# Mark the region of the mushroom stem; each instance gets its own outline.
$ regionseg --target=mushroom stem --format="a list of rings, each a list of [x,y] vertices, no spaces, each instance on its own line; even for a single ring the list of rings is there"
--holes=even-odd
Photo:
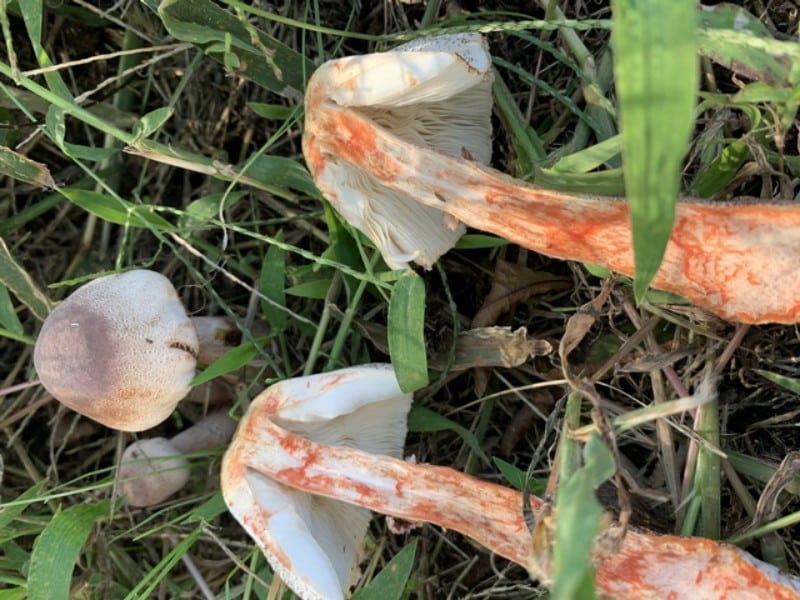
[[[267,545],[266,524],[272,516],[269,511],[259,506],[258,481],[265,477],[297,490],[346,502],[384,514],[404,519],[429,522],[465,534],[490,550],[531,570],[531,535],[523,519],[521,493],[465,475],[448,468],[411,463],[389,457],[372,455],[352,448],[320,444],[292,433],[276,424],[273,419],[281,407],[257,399],[244,419],[226,455],[223,468],[223,490],[229,503],[249,500],[234,512],[264,549]],[[595,552],[597,590],[602,594],[617,598],[721,598],[749,592],[764,597],[787,599],[800,597],[800,580],[779,574],[776,568],[756,560],[737,548],[709,540],[629,531],[618,553],[601,550]],[[534,512],[541,510],[541,501],[531,497]]]
[[[438,208],[466,225],[494,233],[517,244],[552,257],[599,264],[626,275],[633,276],[634,268],[628,204],[620,199],[584,196],[538,188],[467,159],[455,158],[404,141],[357,110],[311,96],[308,101],[314,131],[332,132],[324,137],[318,134],[305,147],[307,160],[315,177],[325,169],[325,157],[330,154],[372,175],[381,184],[428,206]],[[800,205],[750,202],[720,203],[684,200],[678,203],[675,223],[660,270],[652,282],[654,287],[678,294],[727,319],[750,323],[794,323],[800,320],[800,281],[795,264],[800,253]]]
[[[192,316],[190,319],[196,330],[199,344],[197,362],[202,365],[208,365],[212,363],[225,353],[238,345],[242,339],[242,332],[237,326],[234,320],[228,317],[218,316]]]

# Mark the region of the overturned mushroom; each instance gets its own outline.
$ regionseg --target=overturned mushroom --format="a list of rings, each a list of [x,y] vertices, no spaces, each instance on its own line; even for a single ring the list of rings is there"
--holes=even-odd
[[[189,453],[223,447],[228,444],[236,428],[236,422],[228,415],[227,411],[218,411],[210,414],[193,425],[170,439],[160,437],[138,440],[127,447],[123,454],[117,474],[118,487],[129,505],[139,507],[151,506],[165,500],[185,486],[188,482],[190,473],[189,464],[184,455]]]
[[[34,349],[34,364],[42,384],[48,392],[68,407],[106,426],[125,431],[138,431],[150,428],[164,421],[189,391],[199,356],[212,360],[220,350],[219,341],[235,330],[231,321],[225,318],[202,318],[201,339],[192,319],[188,317],[172,284],[161,274],[147,270],[133,270],[98,278],[79,288],[55,308],[44,322]]]
[[[312,77],[307,88],[304,154],[317,186],[343,215],[374,242],[390,266],[397,267],[412,261],[427,267],[453,244],[460,230],[456,222],[487,231],[548,256],[598,264],[625,275],[634,275],[629,209],[622,200],[570,194],[534,187],[477,163],[489,160],[485,154],[476,153],[463,130],[478,130],[488,117],[487,86],[492,76],[489,52],[478,34],[446,35],[380,54],[344,58],[324,64]],[[800,321],[800,275],[796,266],[800,250],[800,204],[764,204],[749,200],[725,203],[684,200],[678,203],[674,229],[652,286],[681,295],[724,318],[749,323],[794,323]],[[429,136],[429,113],[446,126],[448,143],[440,144],[442,136]],[[422,232],[418,214],[419,204],[434,209]],[[463,112],[467,102],[475,111]]]
[[[328,448],[357,448],[366,455],[400,456],[406,433],[406,416],[411,404],[411,395],[401,392],[392,369],[386,365],[368,365],[325,374],[286,380],[267,389],[257,397],[225,455],[221,477],[223,495],[231,512],[257,542],[276,573],[303,599],[340,599],[356,578],[359,559],[371,513],[366,509],[311,493],[273,477],[259,465],[274,456],[278,470],[286,464],[282,462],[291,455],[289,469],[296,469],[322,458],[319,454],[306,455],[300,447],[296,455],[287,447],[311,437],[321,443],[319,451],[326,452]],[[265,425],[278,427],[287,436],[261,448],[257,444],[268,434]],[[359,484],[366,494],[381,483],[368,474]],[[331,487],[337,486],[334,477],[328,482]]]
[[[519,492],[442,467],[411,463],[375,453],[369,448],[384,447],[397,455],[405,427],[402,419],[409,407],[409,396],[401,394],[390,367],[367,366],[290,380],[271,386],[253,401],[223,459],[222,491],[230,510],[262,549],[276,573],[305,600],[345,598],[357,560],[359,540],[368,518],[366,511],[357,519],[342,518],[345,503],[408,520],[430,522],[466,535],[492,551],[531,570],[531,536],[522,513],[523,500]],[[709,540],[629,531],[618,553],[597,552],[595,556],[597,591],[604,596],[630,600],[666,598],[696,600],[742,597],[792,599],[800,597],[800,582],[734,547]],[[533,510],[539,512],[543,503],[532,497]]]

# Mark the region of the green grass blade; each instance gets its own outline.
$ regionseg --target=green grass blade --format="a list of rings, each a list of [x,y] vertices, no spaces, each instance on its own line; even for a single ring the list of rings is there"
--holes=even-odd
[[[427,360],[424,335],[425,297],[425,285],[423,280],[413,272],[408,272],[397,281],[393,290],[388,309],[388,338],[391,360],[396,372],[400,387],[405,392],[415,391],[428,384]]]
[[[415,540],[406,546],[396,555],[388,563],[369,584],[352,596],[352,600],[400,600],[406,597],[406,588],[414,561],[416,551],[417,541]]]
[[[50,301],[33,281],[27,272],[15,259],[4,240],[0,237],[0,284],[4,285],[10,291],[40,320],[44,320],[50,312]]]
[[[249,24],[241,21],[234,15],[208,0],[167,0],[159,7],[159,15],[170,34],[183,41],[187,41],[199,46],[210,56],[235,72],[278,94],[288,98],[300,99],[305,86],[305,79],[314,69],[313,63],[289,47]]]
[[[557,523],[553,561],[553,574],[555,583],[550,597],[554,600],[574,600],[594,598],[594,572],[591,556],[591,550],[596,536],[599,532],[603,514],[603,510],[594,494],[596,488],[613,475],[615,468],[613,456],[597,433],[592,433],[583,451],[584,466],[559,482],[556,504]]]
[[[286,308],[285,274],[286,270],[286,252],[282,248],[272,245],[267,251],[262,267],[260,277],[260,290],[264,296],[261,301],[261,308],[271,328],[276,331],[285,330],[289,324],[287,312],[280,307]],[[279,233],[277,239],[283,240]]]
[[[4,175],[23,182],[39,187],[50,189],[55,188],[55,183],[46,165],[32,160],[4,146],[0,146],[0,175]]]
[[[105,501],[95,504],[79,504],[57,513],[35,541],[31,557],[28,582],[28,600],[56,600],[69,598],[72,573],[80,552],[88,537],[95,523],[109,513],[109,501]]]
[[[615,0],[612,4],[613,15],[612,43],[615,54],[616,81],[622,135],[626,190],[630,202],[636,275],[634,289],[637,300],[641,299],[660,265],[674,221],[675,205],[680,186],[680,169],[694,122],[694,106],[698,80],[695,32],[696,4],[695,0]]]

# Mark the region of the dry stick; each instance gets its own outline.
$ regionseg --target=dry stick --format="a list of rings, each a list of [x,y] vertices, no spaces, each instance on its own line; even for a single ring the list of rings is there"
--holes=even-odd
[[[444,467],[410,463],[349,448],[319,444],[291,433],[271,421],[273,407],[264,404],[250,408],[251,412],[242,423],[227,456],[226,485],[230,491],[246,486],[248,471],[256,471],[280,483],[302,491],[346,502],[406,520],[430,522],[466,535],[492,551],[523,566],[528,567],[531,537],[521,512],[522,496],[520,492],[481,480]],[[617,554],[596,551],[596,584],[599,592],[616,598],[691,598],[695,599],[732,597],[746,589],[777,599],[797,599],[800,585],[796,579],[781,576],[775,568],[755,560],[735,547],[704,539],[651,534],[630,530]],[[270,515],[264,514],[256,520],[252,514],[247,518],[250,526],[263,530]],[[542,501],[531,497],[533,511],[541,511]]]
[[[514,243],[552,257],[599,264],[632,277],[634,270],[628,203],[615,199],[583,196],[533,187],[475,162],[453,158],[404,141],[379,126],[357,110],[342,108],[323,97],[323,92],[311,88],[307,100],[306,160],[316,181],[323,177],[326,163],[335,156],[374,176],[379,182],[424,204],[441,210],[469,226],[495,233]],[[651,285],[675,293],[727,319],[749,323],[794,323],[800,320],[800,276],[797,269],[797,257],[800,253],[800,207],[791,204],[721,203],[679,202],[673,231],[661,267]],[[336,204],[335,190],[327,189],[327,194]]]

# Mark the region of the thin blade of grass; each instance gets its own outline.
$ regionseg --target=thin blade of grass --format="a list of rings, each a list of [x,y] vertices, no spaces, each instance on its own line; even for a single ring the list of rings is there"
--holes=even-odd
[[[696,474],[701,503],[700,510],[700,528],[699,535],[712,539],[720,539],[721,533],[721,478],[720,457],[702,446],[698,452]],[[720,442],[718,406],[716,396],[708,402],[698,407],[698,433],[707,441],[718,448]]]
[[[694,124],[694,105],[698,81],[695,33],[696,5],[695,0],[614,0],[612,4],[613,15],[612,41],[623,146],[625,181],[630,205],[636,275],[634,285],[635,298],[640,301],[659,268],[674,221],[675,205],[679,190],[681,164],[687,149],[690,131]]]

